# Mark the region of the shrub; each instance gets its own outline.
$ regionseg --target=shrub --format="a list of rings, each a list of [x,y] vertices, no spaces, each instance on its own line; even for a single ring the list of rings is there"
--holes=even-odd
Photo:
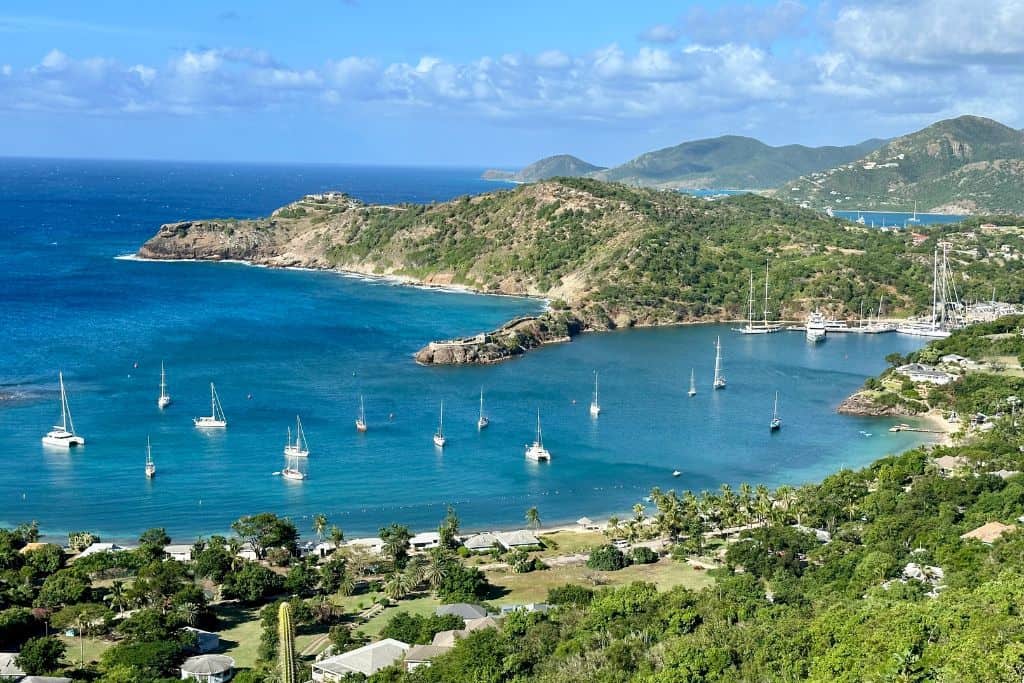
[[[587,561],[586,566],[591,569],[606,571],[616,571],[628,566],[629,562],[625,556],[619,549],[610,544],[601,546],[592,551]]]
[[[562,586],[549,588],[547,598],[547,603],[554,605],[566,605],[581,606],[588,605],[593,599],[594,593],[591,589],[577,584],[567,584]]]
[[[650,564],[658,561],[658,554],[650,548],[645,546],[637,546],[632,549],[631,556],[632,562],[636,564]]]

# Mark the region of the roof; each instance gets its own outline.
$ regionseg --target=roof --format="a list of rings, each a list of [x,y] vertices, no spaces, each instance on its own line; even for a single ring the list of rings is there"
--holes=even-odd
[[[222,674],[227,672],[234,668],[235,663],[234,659],[226,655],[212,654],[207,654],[190,657],[181,665],[181,670],[186,673],[203,674]]]
[[[480,606],[467,603],[455,603],[453,604],[443,605],[436,608],[435,615],[440,616],[451,614],[459,616],[466,620],[477,619],[482,618],[487,616],[487,610]]]
[[[499,543],[506,548],[511,548],[521,546],[535,546],[540,545],[539,539],[531,532],[524,530],[519,530],[510,532],[500,532],[495,535]]]
[[[123,551],[127,549],[123,546],[113,543],[102,543],[98,542],[92,544],[80,552],[77,557],[79,558],[102,552],[114,552]]]
[[[467,538],[463,543],[463,545],[471,550],[477,550],[490,549],[496,544],[498,540],[496,535],[491,533],[481,533]]]
[[[934,461],[935,465],[941,469],[948,470],[955,470],[966,465],[967,461],[965,457],[945,455],[935,459]]]
[[[388,638],[369,644],[348,652],[330,657],[317,662],[313,665],[313,669],[331,673],[344,674],[355,672],[369,676],[403,658],[410,647],[407,643]]]
[[[73,683],[72,679],[64,677],[40,676],[28,676],[20,680],[20,683]]]
[[[25,544],[19,551],[19,553],[23,554],[37,550],[41,549],[49,545],[56,545],[42,542],[31,542]]]
[[[428,645],[415,645],[407,651],[405,658],[406,662],[423,662],[428,661],[437,656],[447,653],[451,648],[450,646]]]
[[[0,676],[7,677],[24,676],[25,672],[18,667],[15,663],[15,659],[19,653],[4,652],[0,654]]]
[[[163,547],[164,552],[170,554],[179,554],[186,553],[191,554],[194,546],[187,544],[169,544]]]
[[[440,647],[453,647],[458,639],[469,633],[465,630],[449,630],[436,633],[432,641],[432,645]]]
[[[589,526],[593,525],[593,521],[587,517],[582,517],[575,522],[581,526]]]
[[[499,622],[492,617],[487,616],[485,617],[465,620],[465,632],[472,632],[478,630],[489,628],[499,628]]]
[[[411,545],[422,545],[438,543],[440,542],[440,536],[439,532],[434,531],[432,532],[424,532],[415,534],[410,540]]]
[[[1016,525],[1007,525],[997,521],[993,521],[960,536],[961,540],[974,539],[988,544],[992,543],[1003,535],[1016,529]]]

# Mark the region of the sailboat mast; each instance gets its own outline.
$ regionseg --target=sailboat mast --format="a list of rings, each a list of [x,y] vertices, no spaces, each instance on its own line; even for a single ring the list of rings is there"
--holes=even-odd
[[[719,379],[720,375],[720,363],[721,359],[720,354],[720,337],[716,339],[716,353],[715,364],[714,379],[716,383]]]
[[[764,316],[764,325],[766,329],[768,326],[768,321],[769,285],[769,260],[766,258],[766,268],[765,287],[764,308],[763,312]]]
[[[595,370],[595,381],[593,401],[596,405],[598,403],[599,397],[598,371]]]
[[[933,257],[933,276],[932,299],[932,324],[933,330],[936,326],[937,310],[938,271],[938,248],[936,247]]]
[[[540,415],[540,411],[538,407],[537,416],[537,442],[539,445],[543,445],[542,438],[541,420]]]
[[[748,308],[748,327],[753,327],[753,318],[752,320],[753,312],[753,275],[751,270],[750,275],[749,289]]]

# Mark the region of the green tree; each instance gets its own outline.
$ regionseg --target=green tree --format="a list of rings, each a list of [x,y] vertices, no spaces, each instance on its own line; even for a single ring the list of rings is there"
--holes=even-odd
[[[70,570],[62,570],[47,577],[41,586],[35,602],[39,606],[46,607],[51,609],[88,600],[90,593],[89,584],[75,573]]]
[[[283,548],[293,555],[297,553],[298,532],[294,524],[289,520],[281,518],[272,513],[260,513],[255,515],[249,515],[241,517],[232,524],[232,529],[252,550],[259,560],[265,558],[268,548]]]
[[[59,669],[61,661],[65,653],[66,647],[64,643],[55,637],[32,638],[25,642],[15,660],[16,665],[28,675],[43,675],[55,672]]]
[[[328,518],[326,514],[320,513],[314,515],[312,529],[317,537],[318,543],[322,543],[326,529],[328,528]]]
[[[164,528],[151,528],[144,532],[140,535],[138,552],[142,554],[150,561],[161,559],[165,556],[164,548],[171,543],[171,538],[166,532]]]
[[[225,597],[238,599],[248,603],[258,602],[281,592],[284,582],[280,576],[272,571],[254,562],[245,562],[239,570],[232,572],[226,576],[222,589],[222,593]]]
[[[541,525],[541,518],[538,509],[534,506],[529,508],[528,508],[525,514],[525,518],[527,525],[530,529],[538,529]]]
[[[383,543],[383,552],[392,562],[396,569],[403,569],[408,561],[410,545],[412,534],[406,525],[392,524],[379,530],[379,535]]]
[[[438,528],[440,545],[444,548],[452,550],[458,546],[457,537],[459,533],[460,521],[453,507],[449,505],[445,516]]]

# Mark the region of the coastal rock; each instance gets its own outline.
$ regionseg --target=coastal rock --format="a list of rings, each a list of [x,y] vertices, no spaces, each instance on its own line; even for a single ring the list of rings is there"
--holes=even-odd
[[[447,365],[490,364],[499,362],[521,355],[526,351],[547,344],[566,342],[584,330],[582,322],[572,314],[564,312],[548,312],[541,315],[518,318],[491,332],[483,333],[470,337],[432,342],[418,351],[414,356],[417,363],[425,365]]]
[[[870,394],[863,392],[858,392],[844,399],[837,409],[838,414],[873,417],[894,416],[911,416],[916,414],[903,404],[890,405],[884,405],[875,401]]]

